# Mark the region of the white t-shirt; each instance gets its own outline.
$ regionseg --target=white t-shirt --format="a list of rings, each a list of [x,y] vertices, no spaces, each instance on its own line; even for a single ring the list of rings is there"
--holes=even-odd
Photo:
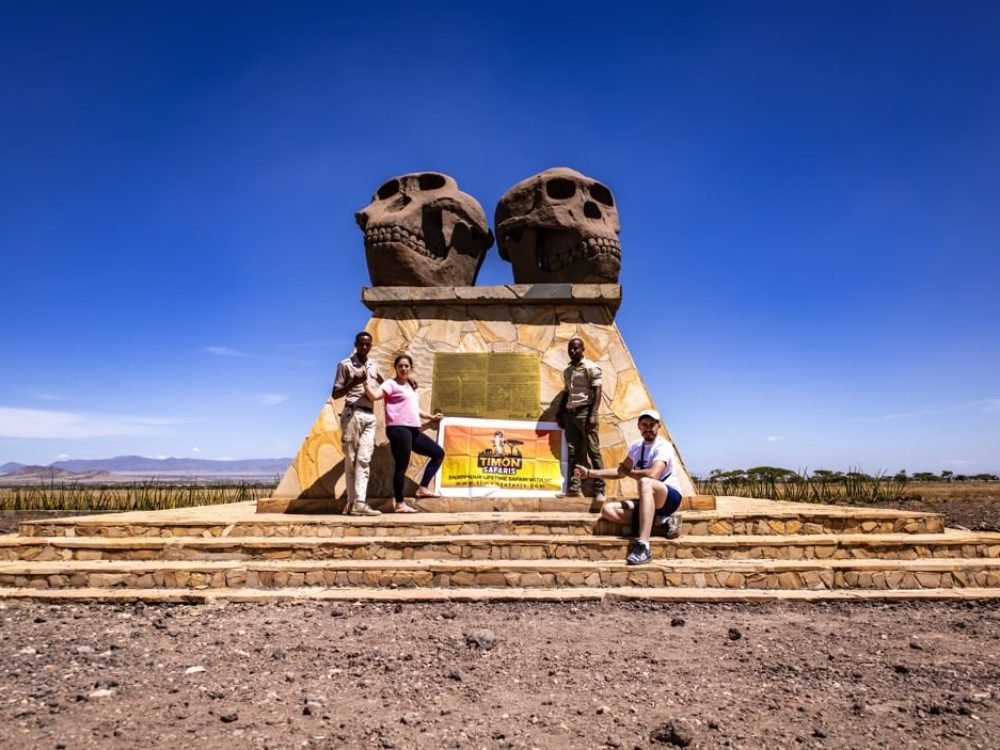
[[[658,434],[651,444],[641,439],[632,444],[628,451],[627,456],[632,459],[634,468],[648,469],[654,461],[661,460],[665,464],[663,476],[659,478],[664,484],[681,492],[680,482],[674,472],[676,455],[672,445]]]

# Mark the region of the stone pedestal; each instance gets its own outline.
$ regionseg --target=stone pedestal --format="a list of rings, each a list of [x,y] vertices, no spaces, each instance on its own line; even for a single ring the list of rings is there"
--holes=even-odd
[[[541,378],[537,420],[553,421],[563,387],[562,372],[568,363],[567,342],[578,335],[586,344],[586,356],[601,366],[604,374],[603,397],[599,412],[601,446],[606,468],[616,466],[625,456],[629,444],[640,437],[635,422],[642,409],[656,408],[613,318],[621,302],[621,285],[540,284],[484,287],[377,287],[363,289],[362,301],[374,314],[365,329],[375,340],[370,354],[385,377],[391,376],[394,356],[404,352],[412,356],[423,410],[431,410],[434,353],[505,353],[534,354],[539,358]],[[274,499],[340,498],[345,492],[339,416],[343,402],[328,399],[274,495]],[[391,497],[392,461],[385,436],[382,408],[377,405],[378,427],[368,494],[369,498]],[[607,495],[633,497],[637,494],[634,480],[608,481]],[[696,492],[682,459],[676,469],[685,496]],[[424,459],[414,455],[408,475],[419,478]],[[287,510],[295,510],[295,502],[288,502]],[[673,442],[664,424],[664,436]],[[409,492],[416,488],[411,479]]]

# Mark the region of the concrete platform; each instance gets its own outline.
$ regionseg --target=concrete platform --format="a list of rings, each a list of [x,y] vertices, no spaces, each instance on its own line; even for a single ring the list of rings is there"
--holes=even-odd
[[[634,567],[624,564],[627,544],[618,527],[599,520],[598,514],[571,504],[562,510],[530,509],[530,504],[488,504],[487,509],[444,512],[448,504],[431,501],[436,512],[366,518],[324,514],[260,513],[255,503],[26,521],[18,534],[0,537],[0,597],[172,601],[267,601],[299,598],[410,601],[517,599],[563,600],[621,598],[731,600],[767,598],[959,598],[1000,596],[1000,535],[945,529],[940,514],[781,502],[751,498],[713,497],[710,508],[684,511],[682,536],[677,540],[653,539],[653,563]]]
[[[673,588],[638,588],[632,587],[545,589],[489,588],[457,589],[432,588],[372,589],[302,587],[275,589],[91,589],[0,589],[3,599],[29,599],[52,602],[132,602],[193,604],[238,603],[264,603],[300,601],[427,603],[451,602],[455,603],[529,601],[545,602],[626,601],[676,602],[682,601],[724,602],[782,601],[923,601],[956,600],[968,601],[1000,599],[1000,589],[852,590],[785,590]]]
[[[278,588],[307,586],[373,588],[439,587],[443,588],[490,587],[533,588],[598,587],[653,587],[755,589],[803,589],[812,590],[863,589],[1000,588],[1000,560],[959,558],[939,560],[682,560],[676,559],[656,560],[644,566],[628,566],[624,561],[538,560],[397,560],[281,560],[277,561],[199,560],[169,561],[73,561],[31,562],[0,563],[0,587],[23,588],[242,588]]]
[[[476,497],[472,498],[448,498],[408,499],[412,505],[422,511],[437,513],[508,512],[599,512],[602,503],[590,497],[522,498]],[[269,497],[257,501],[257,513],[338,514],[343,511],[345,500],[332,498],[300,498],[296,499]],[[680,510],[713,510],[716,506],[716,497],[709,495],[696,495],[683,497]],[[369,503],[378,510],[392,510],[393,498],[372,498]]]
[[[470,559],[527,560],[549,559],[622,560],[627,553],[627,538],[586,534],[465,534],[459,539],[452,535],[383,537],[377,536],[321,537],[247,536],[197,537],[108,536],[0,537],[0,561],[110,560],[283,559],[315,560],[358,559],[374,560],[427,559],[451,560]],[[651,541],[655,556],[671,559],[848,559],[991,558],[1000,557],[1000,534],[981,534],[949,530],[938,534],[829,534],[754,536],[702,536],[684,535],[673,541],[654,537]]]
[[[595,511],[504,511],[447,513],[385,514],[375,518],[326,514],[257,513],[253,502],[149,512],[134,512],[27,521],[19,525],[21,536],[97,536],[116,537],[139,536],[273,536],[296,537],[409,536],[452,534],[617,534],[616,526],[602,523]],[[853,533],[938,533],[944,530],[943,515],[905,511],[789,503],[749,498],[721,497],[715,499],[716,510],[683,512],[683,533],[694,535],[751,535]]]

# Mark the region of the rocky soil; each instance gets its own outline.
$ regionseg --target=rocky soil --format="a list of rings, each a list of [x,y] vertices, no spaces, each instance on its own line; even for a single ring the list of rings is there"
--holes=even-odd
[[[87,605],[0,601],[0,746],[10,748],[432,748],[1000,748],[1000,603],[670,604],[483,604]],[[950,526],[999,529],[994,497],[953,495],[909,501],[902,508],[945,512]],[[12,531],[19,517],[5,514]]]
[[[1000,482],[970,482],[968,483],[928,483],[912,485],[915,489],[913,496],[898,502],[884,504],[884,506],[906,510],[936,512],[945,514],[946,525],[977,531],[1000,531]]]
[[[1000,730],[1000,603],[807,604],[477,604],[97,605],[8,602],[0,604],[0,721],[8,748],[127,748],[144,747],[259,748],[996,748]]]

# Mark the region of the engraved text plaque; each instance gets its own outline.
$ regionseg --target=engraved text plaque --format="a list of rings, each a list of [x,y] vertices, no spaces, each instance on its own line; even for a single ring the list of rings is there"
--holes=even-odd
[[[443,412],[447,416],[504,419],[538,419],[540,412],[540,361],[538,355],[501,353],[435,353],[431,410]]]

